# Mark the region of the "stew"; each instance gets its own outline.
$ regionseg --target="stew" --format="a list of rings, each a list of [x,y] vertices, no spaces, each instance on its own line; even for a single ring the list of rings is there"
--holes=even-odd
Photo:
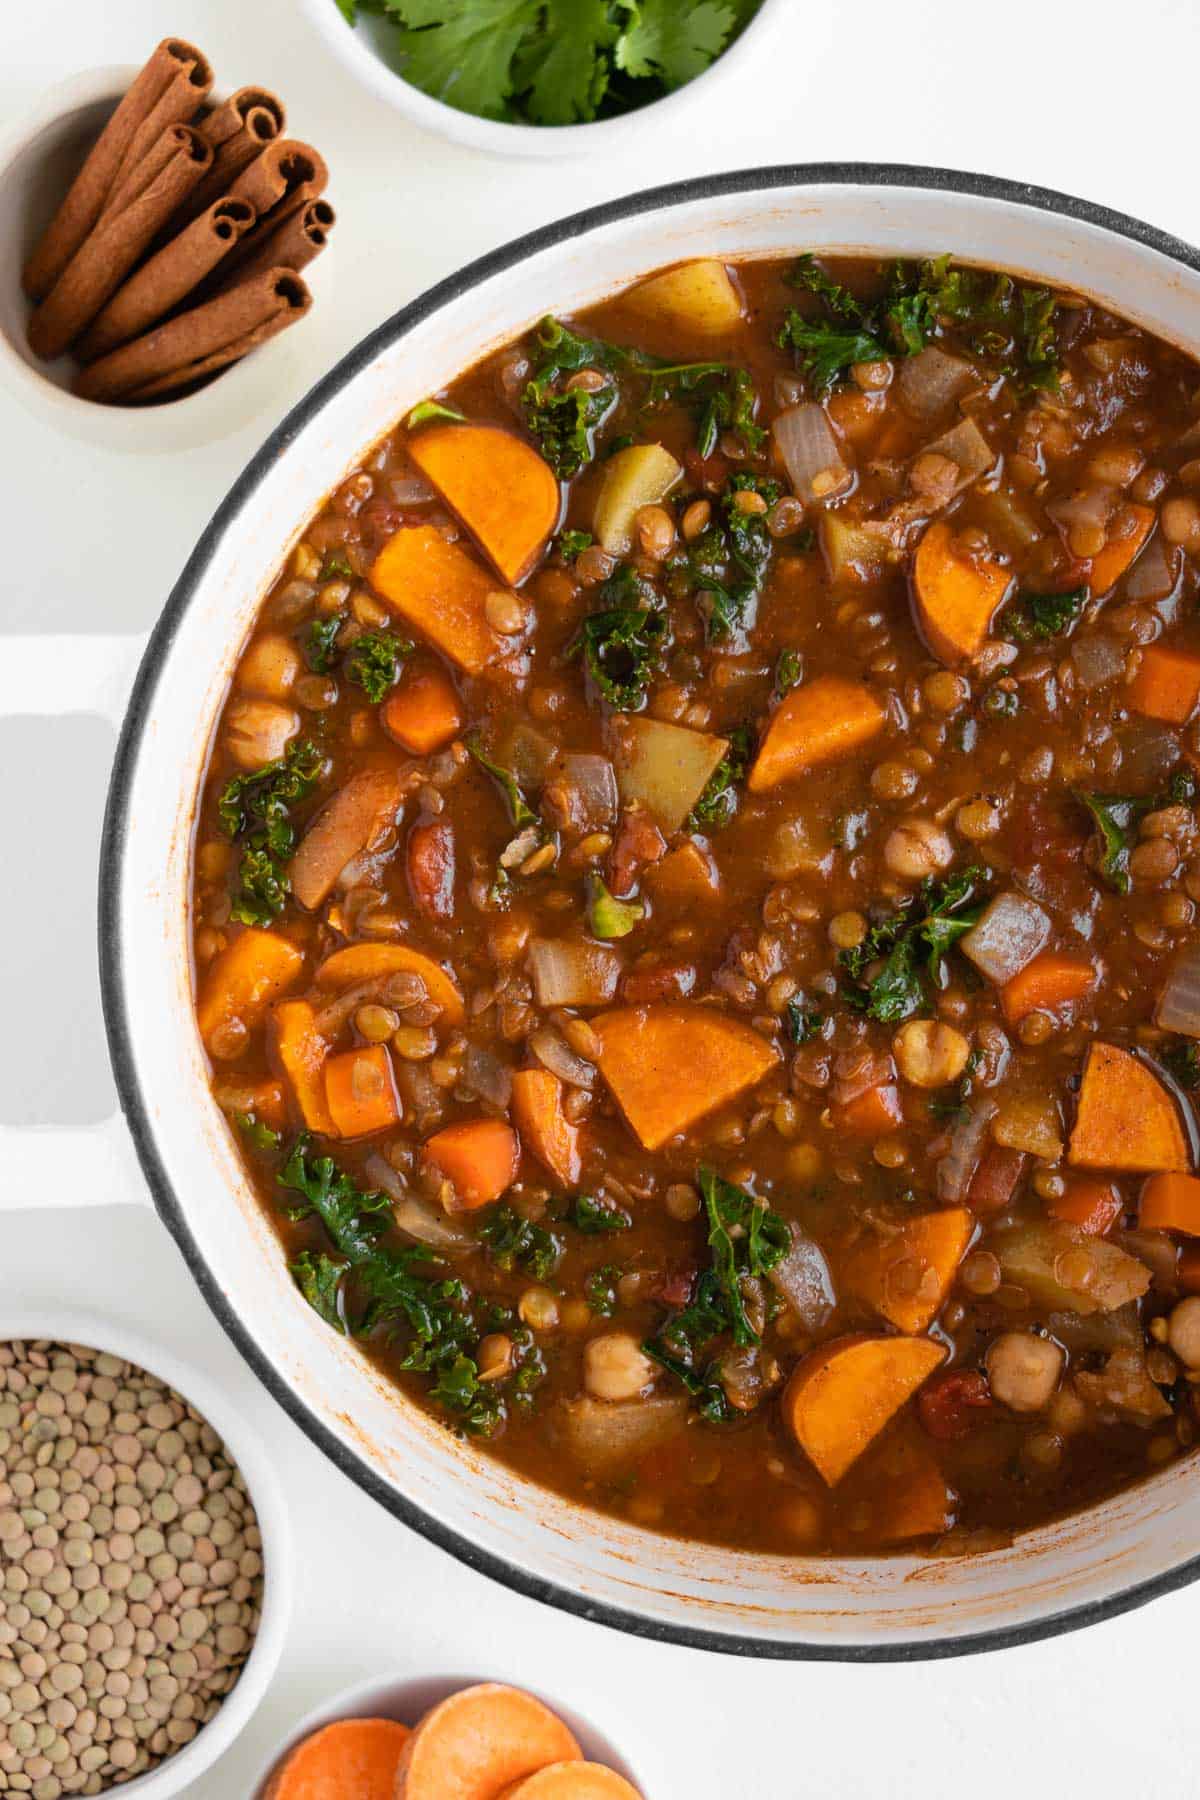
[[[198,817],[194,904],[199,1020],[215,1083],[305,1299],[334,1331],[353,1332],[406,1393],[523,1473],[601,1510],[665,1532],[766,1551],[976,1549],[1103,1497],[1185,1453],[1195,1440],[1200,1372],[1200,1195],[1193,1102],[1199,1081],[1200,385],[1191,359],[1085,298],[939,259],[890,265],[803,256],[788,263],[679,265],[570,321],[549,317],[412,413],[327,500],[265,602],[218,726]]]

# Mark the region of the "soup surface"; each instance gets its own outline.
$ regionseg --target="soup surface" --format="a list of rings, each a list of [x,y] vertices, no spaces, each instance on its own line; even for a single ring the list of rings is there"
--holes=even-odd
[[[523,1473],[593,1506],[667,1532],[774,1552],[978,1548],[1107,1494],[1188,1450],[1200,1371],[1200,1194],[1190,1093],[1200,1081],[1197,821],[1200,505],[1197,369],[1183,354],[1085,301],[940,260],[891,266],[803,257],[786,263],[682,265],[569,322],[549,319],[412,414],[328,500],[263,606],[215,736],[197,827],[194,906],[199,1021],[215,1083],[305,1300],[336,1330],[353,1330],[407,1393]]]

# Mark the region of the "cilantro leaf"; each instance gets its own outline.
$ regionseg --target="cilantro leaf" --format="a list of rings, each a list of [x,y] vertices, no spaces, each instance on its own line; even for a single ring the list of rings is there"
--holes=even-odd
[[[619,34],[608,0],[544,0],[544,15],[538,32],[527,39],[515,62],[515,90],[523,94],[523,108],[531,120],[541,125],[566,125],[593,120],[608,88],[610,66],[606,51],[616,43]]]
[[[1069,591],[1052,594],[1020,594],[1015,602],[1002,614],[1001,629],[1017,640],[1023,642],[1047,640],[1059,635],[1077,620],[1089,598],[1089,588],[1085,585]]]
[[[354,570],[344,553],[337,551],[328,551],[324,558],[317,579],[319,584],[324,584],[337,579],[354,580]]]
[[[735,24],[734,15],[728,6],[708,0],[689,6],[677,0],[639,0],[630,10],[629,22],[617,42],[614,59],[618,68],[634,78],[659,77],[668,89],[682,86],[699,74],[723,51]]]
[[[567,1222],[584,1235],[609,1234],[629,1229],[632,1225],[631,1214],[600,1196],[581,1193],[575,1196],[566,1216]]]
[[[390,632],[365,631],[355,639],[345,658],[343,666],[347,679],[364,691],[371,702],[378,704],[399,679],[403,658],[413,650],[413,643]]]
[[[282,1141],[281,1134],[259,1119],[254,1112],[238,1112],[233,1115],[239,1129],[254,1148],[261,1151],[274,1151],[280,1149]]]
[[[394,7],[407,28],[400,33],[403,79],[434,98],[461,110],[486,118],[503,119],[508,115],[508,101],[514,89],[512,64],[526,33],[538,25],[542,0],[470,0],[470,4],[449,4],[447,0],[398,0]]]

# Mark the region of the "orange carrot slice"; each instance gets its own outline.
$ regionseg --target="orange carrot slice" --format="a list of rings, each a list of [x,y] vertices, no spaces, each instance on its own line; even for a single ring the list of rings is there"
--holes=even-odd
[[[1103,1236],[1111,1229],[1123,1212],[1123,1201],[1111,1182],[1101,1177],[1085,1177],[1068,1183],[1063,1193],[1048,1200],[1047,1209],[1052,1217],[1077,1228],[1090,1236]]]
[[[1098,978],[1095,964],[1085,957],[1047,949],[1034,957],[1027,965],[1000,988],[999,999],[1007,1022],[1014,1026],[1034,1011],[1056,1013],[1088,995],[1095,986]]]
[[[981,650],[996,612],[1012,583],[1011,572],[994,558],[977,551],[969,556],[957,547],[954,531],[948,523],[939,520],[930,525],[922,536],[914,562],[912,582],[914,609],[919,629],[933,655],[950,667],[973,660]]]
[[[872,1237],[859,1242],[846,1260],[843,1271],[846,1288],[901,1331],[914,1335],[926,1330],[944,1304],[976,1226],[973,1214],[963,1206],[925,1214],[906,1221],[895,1235],[887,1239]]]
[[[304,963],[303,953],[295,944],[277,932],[247,926],[213,959],[204,976],[197,1012],[200,1035],[210,1049],[213,1038],[236,1021],[251,1029],[262,1019],[269,1005],[297,980]]]
[[[795,1368],[784,1391],[781,1409],[786,1426],[829,1486],[836,1485],[897,1412],[947,1356],[946,1347],[925,1337],[884,1337],[860,1334],[838,1338],[809,1353]]]
[[[514,1131],[501,1119],[479,1118],[454,1124],[437,1133],[424,1144],[422,1154],[425,1162],[445,1176],[452,1185],[453,1192],[443,1199],[444,1208],[451,1213],[476,1209],[499,1198],[515,1182],[520,1158],[520,1144]]]
[[[1139,1206],[1139,1224],[1146,1229],[1162,1229],[1179,1231],[1188,1235],[1200,1237],[1200,1179],[1176,1173],[1162,1173],[1151,1176],[1143,1186]]]
[[[578,1127],[567,1119],[563,1109],[564,1083],[547,1070],[529,1069],[514,1073],[512,1084],[512,1109],[517,1128],[525,1147],[566,1187],[579,1181],[581,1166]]]
[[[751,791],[760,792],[826,765],[843,760],[882,731],[887,717],[882,705],[864,684],[833,675],[821,676],[792,690],[773,713],[747,781]]]
[[[559,483],[549,466],[531,445],[500,426],[478,423],[445,423],[424,427],[408,439],[407,453],[485,552],[507,584],[516,585],[529,574],[544,550],[557,522],[562,503]]]
[[[630,1126],[646,1149],[655,1149],[762,1079],[777,1062],[776,1050],[750,1027],[706,1006],[684,1004],[637,1007],[612,1011],[591,1021],[603,1044],[599,1068]]]
[[[641,1800],[639,1793],[625,1779],[610,1768],[595,1763],[562,1762],[551,1765],[505,1789],[499,1800]]]
[[[831,1116],[837,1129],[862,1137],[880,1137],[893,1131],[904,1122],[903,1108],[898,1087],[893,1081],[866,1089],[852,1100],[834,1105],[831,1109]]]
[[[372,586],[403,619],[469,674],[478,674],[502,653],[503,642],[486,621],[486,606],[489,595],[497,590],[497,579],[458,542],[449,542],[435,527],[426,525],[399,529],[380,552],[369,574]]]
[[[581,1760],[581,1749],[569,1729],[541,1701],[521,1690],[497,1684],[481,1684],[449,1696],[424,1717],[402,1749],[394,1800],[497,1800],[506,1788],[550,1764]]]
[[[1126,689],[1125,696],[1130,706],[1147,717],[1178,725],[1187,723],[1200,703],[1200,655],[1152,643],[1142,651],[1141,660],[1133,680]]]
[[[1191,1172],[1191,1151],[1175,1099],[1147,1063],[1128,1050],[1097,1041],[1089,1049],[1084,1068],[1075,1121],[1068,1148],[1068,1161],[1075,1166],[1136,1172]]]
[[[461,1024],[465,1016],[463,999],[452,978],[431,958],[404,945],[388,944],[357,944],[334,953],[317,968],[316,979],[319,985],[337,992],[365,983],[385,980],[390,975],[398,973],[416,973],[424,981],[429,998],[441,1007],[443,1022],[453,1025]]]
[[[1091,560],[1087,583],[1092,595],[1100,595],[1111,589],[1131,565],[1144,546],[1155,523],[1156,515],[1152,507],[1130,503],[1118,515],[1104,549]]]
[[[397,768],[378,765],[360,770],[341,786],[308,827],[291,864],[292,891],[300,904],[310,911],[320,907],[348,863],[378,840],[387,829],[395,825],[403,797]]]
[[[317,1731],[292,1750],[272,1776],[263,1800],[394,1800],[400,1756],[410,1736],[409,1728],[395,1720],[374,1718],[340,1720]]]
[[[329,1045],[316,1028],[314,1009],[306,1000],[292,1000],[278,1003],[272,1015],[276,1036],[276,1053],[307,1128],[326,1136],[336,1135],[336,1129],[325,1098],[324,1067]]]
[[[691,906],[705,905],[718,894],[720,882],[719,872],[711,855],[705,851],[692,839],[688,839],[647,871],[646,878],[656,905],[681,910]]]
[[[398,1123],[402,1115],[392,1064],[386,1045],[378,1044],[354,1049],[328,1059],[325,1064],[325,1091],[328,1110],[337,1133],[344,1138],[363,1137],[388,1129]]]
[[[443,747],[455,737],[462,725],[462,716],[457,694],[448,676],[441,669],[427,668],[406,676],[380,708],[380,721],[387,734],[414,755],[425,756]]]

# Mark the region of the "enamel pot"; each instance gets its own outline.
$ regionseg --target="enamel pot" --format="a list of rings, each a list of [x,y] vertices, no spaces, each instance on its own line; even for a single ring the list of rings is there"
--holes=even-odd
[[[811,166],[741,172],[641,193],[557,223],[479,261],[392,317],[345,358],[300,404],[238,478],[191,556],[154,632],[138,673],[117,756],[101,860],[100,935],[107,1028],[126,1120],[159,1211],[218,1317],[271,1392],[331,1459],[397,1517],[483,1574],[582,1616],[653,1638],[764,1657],[887,1659],[952,1654],[1041,1636],[1112,1615],[1192,1579],[1200,1569],[1200,1480],[1183,1461],[1082,1516],[1033,1531],[1008,1548],[961,1559],[771,1557],[679,1542],[588,1512],[520,1478],[396,1395],[354,1345],[332,1334],[300,1299],[210,1089],[191,1004],[187,898],[193,809],[210,733],[260,600],[322,499],[406,410],[545,314],[586,307],[659,266],[695,256],[778,257],[809,249],[887,257],[943,252],[1086,292],[1162,337],[1200,354],[1200,256],[1189,247],[1128,218],[1055,194],[981,177],[910,168]],[[122,1161],[111,1138],[102,1157],[79,1155],[93,1186]]]

